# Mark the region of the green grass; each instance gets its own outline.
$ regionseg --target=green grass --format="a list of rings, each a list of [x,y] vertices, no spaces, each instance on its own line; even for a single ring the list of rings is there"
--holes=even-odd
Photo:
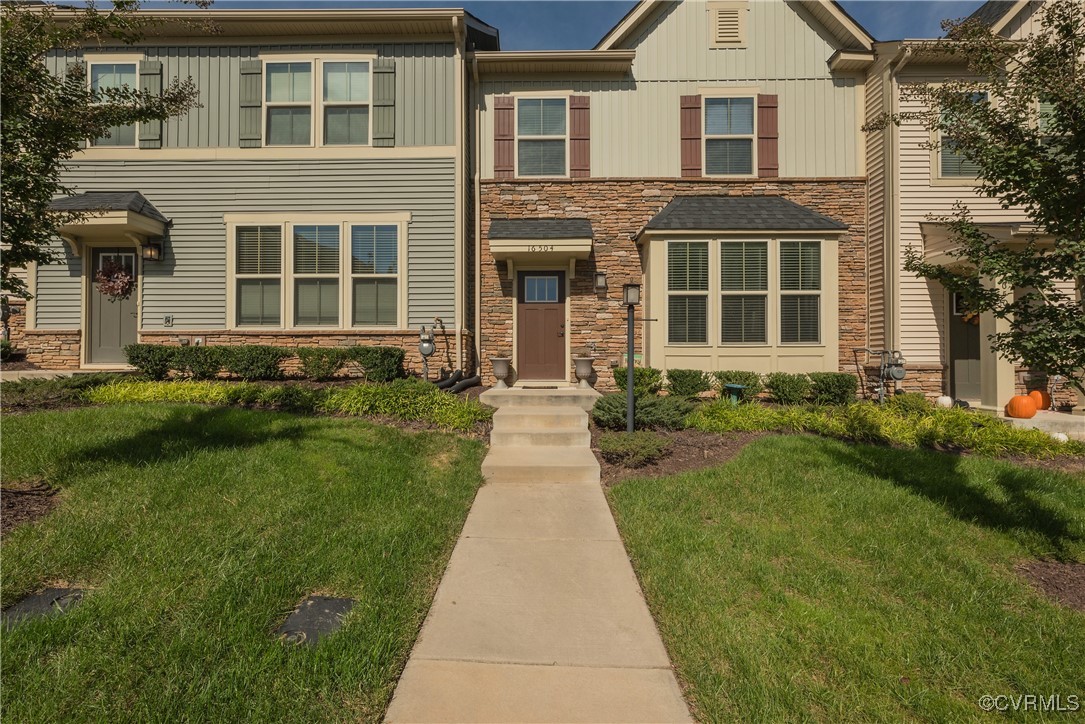
[[[699,717],[706,721],[883,720],[961,721],[984,717],[976,702],[980,696],[1021,693],[1081,695],[1085,688],[1085,615],[1051,604],[1013,573],[1016,561],[1040,557],[1085,561],[1085,479],[976,457],[855,445],[814,437],[780,436],[760,439],[724,467],[669,477],[628,481],[609,491],[616,519],[664,639]]]
[[[27,622],[2,634],[2,704],[5,722],[76,720],[233,721],[375,720],[380,717],[421,623],[478,485],[482,445],[438,433],[410,434],[357,420],[302,417],[250,410],[142,404],[9,416],[3,420],[3,478],[6,483],[40,477],[62,489],[60,507],[45,520],[13,530],[3,542],[2,600],[5,606],[52,581],[68,581],[90,589],[82,604],[64,616]],[[303,597],[315,591],[358,599],[342,630],[311,648],[281,644],[271,632]]]

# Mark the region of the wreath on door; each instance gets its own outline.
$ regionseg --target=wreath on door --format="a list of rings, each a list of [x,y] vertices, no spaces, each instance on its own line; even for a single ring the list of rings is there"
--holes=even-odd
[[[112,302],[129,299],[133,291],[134,283],[133,275],[121,264],[114,260],[111,259],[104,261],[95,278],[98,291]]]

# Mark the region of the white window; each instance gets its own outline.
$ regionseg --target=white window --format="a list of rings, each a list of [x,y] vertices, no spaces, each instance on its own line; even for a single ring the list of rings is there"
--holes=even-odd
[[[720,246],[721,272],[721,343],[725,345],[732,344],[763,344],[767,342],[768,262],[768,241],[723,241]]]
[[[708,242],[672,242],[667,244],[668,340],[670,344],[704,344],[708,342],[707,334],[709,275]]]
[[[818,344],[821,338],[820,309],[821,293],[821,243],[816,241],[781,241],[779,245],[780,271],[780,343],[785,344]]]
[[[294,326],[300,327],[317,326],[339,326],[340,229],[339,225],[293,225]]]
[[[237,326],[270,326],[277,327],[281,325],[282,227],[277,226],[238,226],[235,233],[236,321]]]
[[[940,140],[939,155],[939,175],[943,178],[977,178],[979,171],[979,167],[977,163],[967,158],[957,147],[950,138],[946,138],[943,133]],[[970,100],[974,103],[980,103],[987,102],[987,93],[975,93],[970,95]]]
[[[563,98],[517,98],[517,175],[523,177],[554,177],[567,175],[568,125],[568,99]]]
[[[395,326],[398,317],[399,253],[398,227],[394,225],[350,225],[351,239],[352,323],[356,326]]]
[[[126,88],[138,89],[137,62],[89,62],[89,80],[91,92],[99,96],[99,100],[109,100],[103,92],[112,89]],[[135,147],[137,138],[136,124],[111,127],[105,136],[92,140],[91,145],[96,146]]]
[[[754,171],[755,97],[704,97],[704,163],[705,175],[711,176],[736,175],[752,175]]]
[[[370,61],[361,59],[301,59],[295,60],[265,60],[265,143],[270,146],[309,145],[368,145],[370,138]]]

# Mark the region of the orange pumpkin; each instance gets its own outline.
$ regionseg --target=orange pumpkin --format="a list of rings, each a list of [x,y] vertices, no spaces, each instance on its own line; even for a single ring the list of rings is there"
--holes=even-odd
[[[1050,409],[1052,401],[1049,393],[1042,390],[1033,390],[1029,393],[1029,397],[1033,399],[1038,410],[1046,410]]]
[[[1005,411],[1008,417],[1024,419],[1028,419],[1034,417],[1037,411],[1036,401],[1031,397],[1027,395],[1017,395],[1012,398],[1006,406]]]

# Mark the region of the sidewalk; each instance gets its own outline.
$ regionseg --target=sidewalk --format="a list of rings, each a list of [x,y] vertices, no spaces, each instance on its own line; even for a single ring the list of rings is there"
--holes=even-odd
[[[645,603],[599,484],[489,484],[480,491],[388,712],[388,722],[486,721],[668,722],[690,720],[665,651]]]

